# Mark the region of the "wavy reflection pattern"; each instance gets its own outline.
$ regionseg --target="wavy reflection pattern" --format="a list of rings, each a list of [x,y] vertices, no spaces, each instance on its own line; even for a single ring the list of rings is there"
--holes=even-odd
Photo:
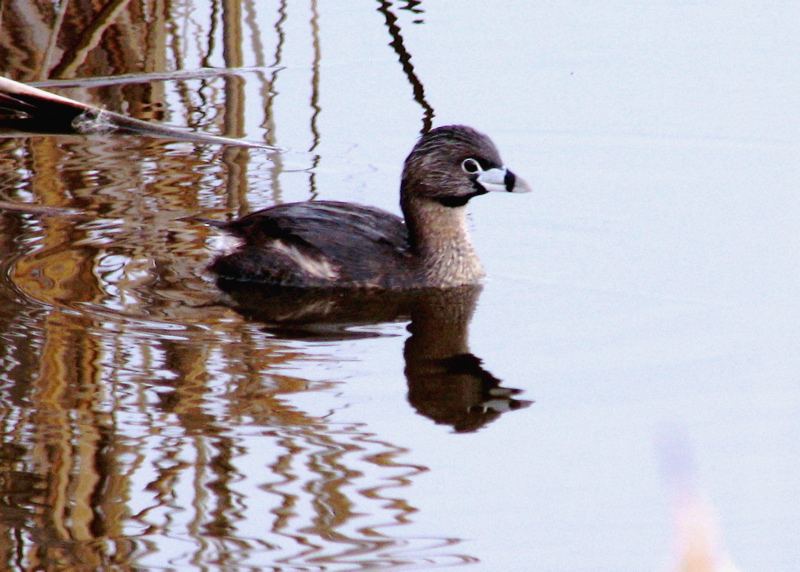
[[[279,338],[219,302],[219,292],[196,270],[204,265],[206,230],[183,219],[188,215],[216,210],[234,214],[290,198],[315,197],[321,113],[322,11],[316,0],[305,5],[234,0],[208,1],[112,0],[102,3],[17,1],[0,5],[0,47],[6,55],[4,75],[121,113],[232,137],[257,138],[275,146],[279,127],[293,134],[292,154],[129,137],[19,137],[0,141],[0,201],[35,204],[49,211],[0,210],[0,482],[0,567],[12,570],[115,569],[169,569],[348,570],[360,568],[423,568],[473,562],[448,538],[414,538],[402,533],[417,511],[406,498],[409,485],[427,468],[407,462],[408,450],[380,439],[358,424],[341,425],[292,407],[287,395],[330,388],[333,382],[310,378],[303,369],[328,358],[303,343]],[[497,416],[483,406],[495,397],[497,381],[477,365],[468,371],[413,349],[408,374],[414,406],[424,411],[432,368],[465,384],[465,403],[479,405],[467,414],[441,409],[430,417],[470,431]],[[378,7],[427,125],[434,116],[402,40],[401,21],[421,22],[421,2],[406,2],[396,14],[388,1]],[[304,85],[298,84],[296,69],[305,69]]]

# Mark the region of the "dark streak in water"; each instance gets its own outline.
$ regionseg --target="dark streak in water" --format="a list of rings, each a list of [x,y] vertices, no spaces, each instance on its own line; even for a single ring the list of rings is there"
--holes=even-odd
[[[310,104],[313,111],[311,117],[310,126],[313,137],[313,142],[308,151],[313,153],[318,146],[320,141],[320,135],[318,127],[318,119],[321,112],[321,108],[319,102],[319,89],[321,54],[321,50],[319,16],[317,0],[312,0],[311,5],[311,10],[312,16],[311,20],[312,42],[313,52],[311,98]],[[310,171],[310,189],[312,198],[317,198],[316,180],[315,176],[316,170],[319,164],[319,155],[315,155],[313,161],[312,169]]]
[[[378,0],[379,6],[378,11],[384,15],[392,40],[389,44],[398,55],[402,67],[412,87],[415,101],[423,108],[423,126],[421,133],[425,133],[432,127],[432,123],[435,113],[433,108],[426,99],[424,91],[424,86],[417,75],[411,62],[411,54],[406,50],[403,40],[397,17],[391,12],[391,3],[387,0]]]

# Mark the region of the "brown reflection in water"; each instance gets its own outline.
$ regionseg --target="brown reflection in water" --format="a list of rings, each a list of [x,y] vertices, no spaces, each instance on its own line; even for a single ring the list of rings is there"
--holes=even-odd
[[[275,102],[280,90],[277,85],[283,63],[286,35],[287,1],[268,6],[275,11],[274,30],[266,31],[258,27],[265,17],[263,7],[252,1],[235,0],[209,3],[201,9],[196,3],[172,3],[153,0],[132,0],[96,6],[68,1],[59,27],[56,7],[27,0],[0,5],[0,49],[10,55],[0,74],[26,83],[48,77],[37,85],[79,101],[143,120],[163,120],[173,125],[190,127],[193,131],[239,138],[246,135],[245,118],[252,120],[254,110],[262,115],[263,140],[267,145],[276,146]],[[232,175],[225,178],[226,208],[242,214],[250,210],[249,194],[254,190],[248,183],[252,156],[245,148],[225,148],[215,162],[222,162]],[[313,49],[309,109],[309,127],[312,137],[309,152],[318,146],[319,84],[321,50],[316,2],[311,1],[310,40]],[[281,199],[282,154],[273,151],[261,159],[272,163],[263,176],[269,179],[266,190],[278,203]],[[245,73],[253,75],[261,84],[256,101],[247,101],[243,68],[250,64]],[[308,172],[310,197],[316,196],[315,173]],[[33,25],[40,33],[21,36],[17,32]],[[311,155],[309,169],[316,167],[320,157]],[[266,52],[274,49],[271,61],[267,61]],[[58,78],[85,78],[68,81]],[[84,36],[91,29],[91,40]],[[272,47],[264,38],[274,41]]]
[[[234,137],[242,136],[245,110],[241,78],[226,70],[236,70],[244,66],[245,41],[242,28],[244,24],[255,26],[255,20],[243,19],[240,0],[212,2],[201,11],[199,5],[148,0],[113,0],[99,5],[67,0],[54,5],[30,0],[17,0],[0,5],[0,53],[7,54],[0,73],[4,76],[25,83],[47,80],[39,85],[50,88],[66,84],[55,79],[88,78],[66,83],[67,88],[59,93],[68,97],[143,120],[161,120],[166,113],[170,122],[208,131],[211,124],[224,134]],[[165,84],[153,78],[176,80],[180,105],[167,109]],[[203,85],[200,89],[186,84],[186,78],[200,78]],[[222,58],[223,70],[212,73],[204,68],[217,66],[216,58]],[[216,87],[221,75],[223,86],[221,90]],[[251,36],[258,36],[260,31],[253,28]],[[90,78],[107,78],[99,82]],[[255,56],[263,61],[263,53]]]
[[[97,5],[67,0],[56,3],[43,3],[26,0],[3,2],[0,8],[3,25],[0,29],[0,49],[8,54],[2,72],[4,76],[23,82],[60,78],[103,76],[147,72],[164,69],[169,14],[164,10],[162,2],[155,0],[115,0]],[[159,118],[163,92],[159,84],[139,84],[121,88],[117,86],[104,87],[99,90],[97,103],[142,119]],[[77,97],[87,103],[93,103],[84,97]]]
[[[0,213],[3,234],[0,279],[0,390],[7,396],[0,415],[0,497],[1,567],[20,570],[162,566],[223,568],[236,565],[336,568],[344,565],[428,562],[447,564],[471,560],[455,551],[453,539],[395,538],[390,531],[412,521],[414,510],[401,493],[424,468],[404,463],[405,450],[376,438],[357,425],[338,426],[287,405],[282,396],[323,386],[290,373],[315,357],[306,357],[303,346],[271,338],[224,307],[207,305],[209,284],[197,277],[202,236],[173,218],[197,209],[198,197],[186,187],[209,188],[201,173],[202,153],[173,154],[168,146],[143,140],[96,137],[83,142],[44,137],[2,143],[13,151],[0,161],[2,175],[11,188],[40,204],[80,208],[77,215],[36,216],[21,212]],[[147,166],[155,155],[160,159],[156,169]],[[99,156],[106,169],[93,168]]]
[[[286,337],[327,340],[350,339],[374,335],[358,327],[381,322],[411,320],[408,329],[411,334],[406,343],[404,352],[409,403],[421,414],[438,423],[452,426],[458,432],[476,431],[506,412],[529,406],[532,402],[515,398],[522,390],[500,386],[501,381],[483,368],[481,360],[469,352],[468,327],[473,315],[481,287],[466,287],[443,290],[432,289],[407,292],[319,291],[277,289],[222,280],[219,284],[231,297],[232,306],[248,318],[265,324],[268,331]]]
[[[440,423],[450,425],[458,432],[476,431],[506,412],[529,406],[532,402],[515,398],[522,390],[500,386],[501,381],[483,368],[481,360],[468,351],[468,326],[474,312],[480,290],[475,287],[453,291],[435,292],[420,299],[412,311],[409,329],[411,333],[405,347],[406,371],[409,388],[409,402],[422,414]]]
[[[5,199],[71,209],[79,214],[0,213],[0,472],[0,568],[20,570],[198,568],[320,569],[457,564],[473,560],[455,550],[456,539],[401,537],[415,510],[402,493],[425,468],[404,462],[408,451],[374,437],[358,425],[337,425],[288,405],[284,396],[329,386],[303,377],[302,365],[321,361],[301,344],[271,337],[222,306],[209,306],[208,284],[198,275],[204,231],[179,221],[182,216],[212,209],[249,211],[254,156],[247,150],[171,144],[144,139],[95,136],[81,140],[59,137],[23,138],[0,142],[0,176]],[[15,0],[0,4],[0,52],[7,54],[1,73],[19,81],[52,80],[42,85],[69,97],[141,119],[166,121],[232,136],[244,134],[246,113],[259,112],[266,143],[275,144],[277,82],[282,63],[288,2],[275,3],[273,62],[266,62],[268,34],[257,29],[263,7],[251,0],[211,2],[202,5],[151,0],[113,0],[102,3]],[[318,147],[320,44],[318,6],[311,0],[310,28],[313,52],[310,105],[311,151]],[[259,102],[247,102],[242,70],[210,69],[220,61],[228,69],[255,63]],[[460,371],[453,383],[472,386],[470,406],[486,409],[481,375],[470,381]],[[281,156],[273,153],[265,191],[280,201]],[[424,378],[440,357],[422,353],[420,370],[409,359],[408,376]],[[466,351],[466,327],[474,299],[463,324],[453,327],[451,347]],[[389,25],[395,48],[402,45],[398,26]],[[470,430],[494,417],[487,415],[463,427]]]
[[[222,167],[208,168],[216,153],[205,150],[180,155],[170,154],[164,144],[144,139],[98,137],[82,142],[65,138],[44,137],[25,139],[26,145],[17,147],[0,174],[6,187],[14,194],[24,194],[37,205],[73,208],[74,215],[16,218],[25,246],[9,271],[17,287],[32,298],[48,304],[72,306],[86,303],[145,316],[153,314],[154,306],[141,306],[143,302],[167,303],[162,298],[190,300],[193,290],[205,301],[209,296],[197,272],[206,259],[201,247],[202,237],[187,231],[176,219],[201,208],[194,190],[209,185],[210,175],[226,173]],[[0,147],[14,149],[13,141],[6,141]],[[150,159],[155,155],[160,157],[156,164]],[[97,163],[105,168],[92,168]]]
[[[309,381],[278,371],[305,358],[303,354],[240,323],[214,324],[213,331],[186,329],[160,332],[86,314],[50,310],[33,318],[13,317],[13,305],[5,304],[0,339],[11,341],[30,331],[28,345],[18,344],[0,354],[0,389],[14,398],[0,407],[0,567],[19,570],[106,569],[111,566],[194,566],[198,567],[255,566],[340,566],[346,562],[413,562],[421,552],[434,561],[452,562],[468,558],[441,552],[455,540],[399,540],[381,531],[385,526],[408,524],[415,509],[399,494],[423,468],[401,462],[407,451],[381,441],[354,425],[333,425],[287,405],[280,396],[309,389]]]

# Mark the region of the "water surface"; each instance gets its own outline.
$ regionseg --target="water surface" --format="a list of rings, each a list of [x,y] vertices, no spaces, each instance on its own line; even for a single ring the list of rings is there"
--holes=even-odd
[[[742,571],[791,571],[800,563],[798,458],[800,300],[797,76],[796,9],[788,2],[753,7],[720,2],[603,3],[465,2],[158,3],[141,0],[111,4],[97,12],[69,2],[61,19],[54,9],[21,0],[0,7],[3,75],[132,117],[274,146],[258,149],[114,134],[0,138],[0,201],[50,208],[0,210],[0,437],[0,556],[6,569],[319,570],[467,568],[477,570],[668,570],[673,554],[670,497],[658,465],[659,438],[669,426],[686,435],[696,460],[696,479],[713,504],[729,554]],[[473,236],[490,278],[483,290],[376,300],[291,300],[250,292],[223,293],[205,271],[210,230],[189,216],[232,217],[280,202],[318,198],[362,202],[395,211],[401,161],[423,128],[454,122],[471,124],[493,136],[509,166],[534,185],[531,196],[483,196],[471,204]],[[336,321],[299,319],[319,307],[342,309]]]

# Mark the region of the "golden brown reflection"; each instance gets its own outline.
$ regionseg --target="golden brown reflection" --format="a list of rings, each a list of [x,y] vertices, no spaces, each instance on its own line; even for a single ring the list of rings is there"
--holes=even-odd
[[[118,188],[113,168],[100,192],[92,192],[76,164],[94,159],[81,145],[61,147],[46,137],[35,141],[22,157],[44,164],[32,186],[40,204],[82,206],[82,213],[104,213],[102,217],[69,214],[35,217],[22,212],[0,213],[3,234],[2,283],[0,385],[8,396],[2,417],[0,471],[6,506],[0,506],[0,532],[6,540],[5,567],[29,570],[121,566],[195,566],[278,563],[299,569],[312,562],[323,568],[369,561],[429,559],[447,561],[466,559],[451,552],[452,540],[399,540],[382,531],[384,526],[406,524],[415,510],[400,493],[423,468],[402,462],[407,451],[378,439],[356,425],[336,426],[289,406],[280,396],[327,386],[290,373],[300,364],[322,358],[306,356],[302,345],[272,338],[213,301],[218,292],[197,273],[203,262],[203,237],[171,217],[192,205],[177,176],[161,178],[152,195],[124,193],[122,181],[147,183],[149,173],[122,169]],[[148,150],[106,139],[99,148],[110,165],[125,164],[130,153]],[[47,172],[57,181],[72,180],[76,185],[35,183]]]
[[[253,200],[269,203],[283,200],[288,180],[303,189],[306,198],[316,196],[316,154],[293,157],[292,180],[281,153],[134,137],[89,136],[0,139],[0,200],[49,208],[0,212],[0,444],[0,568],[19,570],[110,569],[223,569],[326,570],[459,564],[472,561],[450,537],[415,539],[402,531],[417,509],[405,497],[414,478],[427,469],[409,462],[409,451],[376,437],[359,424],[339,424],[292,407],[287,395],[329,388],[334,381],[312,381],[307,371],[326,358],[296,334],[309,332],[330,342],[353,333],[348,324],[308,326],[309,311],[332,304],[321,299],[306,307],[275,305],[291,317],[304,314],[302,329],[292,318],[268,329],[220,303],[220,291],[198,269],[205,265],[206,227],[186,221],[187,216],[216,210],[238,214],[249,211]],[[102,3],[16,1],[0,3],[0,50],[5,54],[2,75],[130,116],[232,137],[254,137],[274,146],[280,121],[276,111],[291,31],[286,24],[290,14],[306,14],[309,55],[307,93],[284,92],[284,101],[307,101],[305,124],[311,153],[319,147],[321,24],[318,4],[243,0],[176,3],[157,0],[114,0]],[[467,329],[478,291],[461,291],[379,302],[383,313],[348,314],[355,321],[412,320],[405,358],[410,402],[420,413],[463,432],[477,429],[507,410],[524,406],[468,352]],[[393,6],[381,1],[379,8],[427,125],[434,114],[413,71]],[[419,2],[407,2],[403,9],[420,14]]]
[[[206,332],[193,329],[160,334],[69,312],[51,311],[32,320],[11,319],[0,335],[5,342],[19,338],[24,327],[41,333],[27,345],[7,346],[0,367],[0,385],[15,400],[6,402],[2,415],[0,531],[5,569],[106,569],[110,566],[217,566],[280,563],[298,568],[313,562],[322,567],[383,559],[399,548],[413,562],[415,553],[446,545],[452,541],[398,541],[380,531],[384,525],[407,523],[414,510],[399,493],[424,468],[403,463],[406,451],[376,438],[357,426],[326,423],[286,404],[280,396],[310,389],[309,381],[280,372],[303,358],[302,352],[238,324]],[[434,555],[433,559],[461,559],[457,556]]]

